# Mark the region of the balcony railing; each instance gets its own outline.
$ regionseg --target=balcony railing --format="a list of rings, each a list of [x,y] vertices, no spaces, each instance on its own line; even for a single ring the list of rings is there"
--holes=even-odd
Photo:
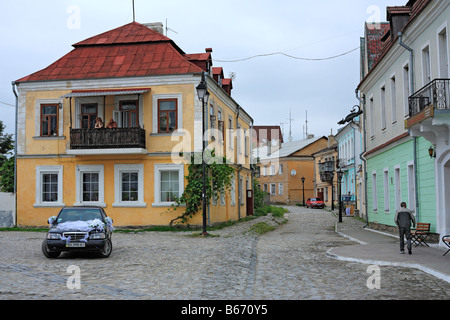
[[[70,149],[98,149],[131,148],[139,148],[146,149],[145,130],[138,127],[134,127],[132,128],[112,128],[90,129],[71,129],[70,136]]]
[[[435,79],[418,91],[409,97],[409,117],[413,117],[414,115],[418,114],[428,107],[432,105],[434,110],[450,110],[450,79]]]
[[[323,182],[332,183],[334,175],[335,163],[334,161],[326,161],[324,162],[320,162],[318,163],[320,180]]]

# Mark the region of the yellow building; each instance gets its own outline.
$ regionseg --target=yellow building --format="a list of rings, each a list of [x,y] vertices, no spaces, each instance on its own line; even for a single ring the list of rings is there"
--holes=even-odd
[[[313,154],[315,164],[314,171],[315,175],[314,182],[314,186],[315,192],[314,196],[322,199],[328,208],[333,208],[333,201],[335,209],[338,204],[338,183],[337,174],[335,173],[336,167],[336,160],[338,159],[337,144],[334,136],[330,135],[328,138],[328,146],[325,148]]]
[[[134,22],[74,44],[72,51],[46,68],[16,81],[15,85],[18,93],[17,180],[17,225],[22,226],[42,226],[64,206],[94,205],[103,207],[117,226],[166,225],[183,211],[182,207],[174,211],[169,210],[176,199],[183,193],[188,172],[188,164],[183,154],[202,151],[202,117],[206,120],[207,133],[208,149],[216,148],[216,153],[224,155],[236,169],[231,191],[221,196],[219,201],[213,201],[208,208],[208,220],[210,224],[244,217],[252,201],[247,202],[245,190],[251,189],[250,155],[248,150],[252,119],[231,96],[231,79],[225,80],[212,72],[211,48],[200,54],[185,54],[172,40],[142,24]],[[210,98],[203,112],[202,101],[198,99],[196,88],[202,79],[204,73]],[[193,225],[201,225],[202,215],[200,211],[188,222]],[[95,122],[99,117],[105,125],[98,129]],[[111,119],[116,123],[112,129],[108,125]]]
[[[299,204],[303,203],[303,191],[305,200],[314,196],[314,161],[312,154],[326,147],[328,142],[326,137],[315,137],[307,139],[283,143],[280,148],[276,145],[267,145],[254,150],[253,157],[259,159],[260,174],[259,181],[261,189],[270,194],[270,199],[271,203]],[[301,181],[304,177],[304,183]]]

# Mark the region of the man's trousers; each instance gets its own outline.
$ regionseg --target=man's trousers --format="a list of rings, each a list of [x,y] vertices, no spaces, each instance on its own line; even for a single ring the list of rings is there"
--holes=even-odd
[[[406,235],[407,243],[407,249],[410,251],[412,247],[411,244],[411,233],[410,228],[403,227],[399,227],[400,246],[400,250],[403,251],[404,251],[404,238]]]

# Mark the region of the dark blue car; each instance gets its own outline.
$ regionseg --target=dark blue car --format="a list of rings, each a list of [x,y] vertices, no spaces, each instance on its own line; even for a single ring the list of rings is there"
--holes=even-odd
[[[43,254],[48,258],[56,258],[63,252],[72,252],[76,251],[89,252],[97,252],[100,257],[106,258],[110,256],[112,249],[111,235],[113,230],[112,221],[101,207],[63,207],[56,217],[49,218],[50,229],[42,245]]]

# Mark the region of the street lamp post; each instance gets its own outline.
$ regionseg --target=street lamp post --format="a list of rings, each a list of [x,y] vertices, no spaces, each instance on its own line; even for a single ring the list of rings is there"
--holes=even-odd
[[[304,187],[305,177],[302,177],[301,179],[302,183],[303,195],[303,207],[305,207],[305,198]]]
[[[202,127],[203,125],[202,134],[202,161],[203,181],[202,200],[203,210],[202,215],[203,213],[203,224],[202,235],[204,236],[208,234],[206,230],[206,169],[205,156],[204,158],[206,148],[205,131],[206,133],[205,108],[205,104],[207,105],[209,98],[209,92],[207,91],[207,87],[205,79],[205,75],[202,71],[202,79],[200,83],[197,87],[197,91],[198,97],[202,102]]]
[[[339,196],[339,222],[342,222],[342,203],[341,186],[341,181],[343,174],[343,172],[340,167],[339,167],[337,171],[336,172],[338,180]]]

